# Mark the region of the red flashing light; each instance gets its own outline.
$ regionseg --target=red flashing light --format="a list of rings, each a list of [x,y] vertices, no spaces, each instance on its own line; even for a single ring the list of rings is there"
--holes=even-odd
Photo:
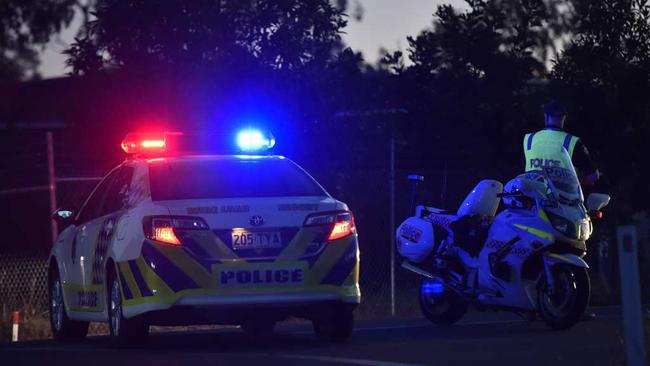
[[[179,135],[182,133],[176,132],[163,132],[161,133],[129,133],[124,139],[121,144],[122,149],[128,154],[140,154],[163,153],[167,150],[167,137],[173,135]]]
[[[148,149],[153,148],[151,149],[161,148],[165,148],[166,146],[166,141],[164,140],[144,140],[140,143],[142,147]]]

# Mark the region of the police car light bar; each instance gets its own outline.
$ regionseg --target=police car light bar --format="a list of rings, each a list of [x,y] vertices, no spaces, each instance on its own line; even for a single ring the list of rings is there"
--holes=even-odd
[[[181,135],[181,132],[163,132],[161,133],[129,133],[124,139],[121,144],[122,149],[128,154],[164,153],[167,148],[167,137],[174,135]]]
[[[244,152],[254,152],[266,150],[271,149],[275,145],[275,141],[274,137],[270,134],[265,134],[261,131],[256,129],[246,129],[239,132],[236,137],[236,142],[239,149]]]
[[[249,128],[240,131],[235,135],[206,132],[192,133],[188,134],[177,132],[128,133],[120,145],[126,154],[133,155],[156,157],[171,153],[175,154],[192,153],[236,153],[255,154],[271,149],[275,144],[275,140],[272,134],[256,129]]]

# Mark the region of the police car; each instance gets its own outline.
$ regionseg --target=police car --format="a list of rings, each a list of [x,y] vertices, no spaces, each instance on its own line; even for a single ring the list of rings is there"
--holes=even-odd
[[[353,215],[345,204],[332,198],[307,172],[286,157],[260,153],[263,149],[272,147],[276,140],[258,130],[244,130],[235,137],[241,154],[220,155],[193,152],[189,141],[200,140],[182,133],[129,134],[121,144],[128,158],[104,177],[79,209],[61,208],[52,215],[65,228],[57,238],[51,251],[49,271],[50,316],[53,335],[56,340],[82,339],[86,335],[89,322],[108,322],[111,336],[120,343],[142,340],[148,333],[149,325],[236,324],[252,335],[271,331],[278,321],[293,317],[310,319],[318,337],[327,340],[345,340],[350,336],[353,323],[353,311],[360,302],[358,239]]]

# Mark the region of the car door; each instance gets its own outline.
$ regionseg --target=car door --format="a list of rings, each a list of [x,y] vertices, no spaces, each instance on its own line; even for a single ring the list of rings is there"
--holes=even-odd
[[[114,180],[120,169],[116,169],[107,175],[98,185],[91,194],[84,204],[78,215],[76,220],[78,223],[72,245],[71,252],[74,282],[69,284],[67,293],[68,304],[71,309],[78,311],[86,311],[96,309],[100,303],[97,301],[98,291],[98,287],[89,287],[88,285],[92,283],[92,270],[93,260],[92,256],[95,242],[99,232],[99,221],[98,219],[104,199],[112,181]]]
[[[79,244],[79,255],[84,258],[81,268],[83,285],[83,292],[79,294],[79,301],[81,306],[101,310],[104,296],[103,285],[105,281],[105,265],[109,246],[116,231],[116,227],[120,216],[128,206],[128,192],[133,174],[133,168],[129,166],[121,166],[110,174],[106,181],[106,187],[101,191],[95,206],[91,207],[93,211],[89,215],[89,220],[80,228],[80,235],[83,236]]]

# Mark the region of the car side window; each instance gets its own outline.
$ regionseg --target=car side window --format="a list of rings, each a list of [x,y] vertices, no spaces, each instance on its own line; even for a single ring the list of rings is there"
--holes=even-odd
[[[133,177],[134,169],[135,168],[127,166],[122,168],[111,183],[104,200],[99,216],[103,216],[115,212],[129,208],[129,191]]]
[[[96,189],[92,193],[81,210],[78,217],[78,222],[83,223],[87,222],[95,218],[99,217],[101,207],[108,189],[118,173],[122,169],[119,169],[112,172],[100,182]]]

